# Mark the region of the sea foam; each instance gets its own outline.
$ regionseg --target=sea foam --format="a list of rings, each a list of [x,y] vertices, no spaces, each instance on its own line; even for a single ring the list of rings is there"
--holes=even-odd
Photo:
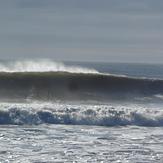
[[[37,125],[46,123],[49,124],[82,125],[110,126],[124,126],[129,125],[146,126],[150,127],[151,126],[163,126],[163,110],[159,109],[148,109],[143,107],[137,106],[125,106],[127,107],[119,106],[115,107],[107,105],[77,105],[55,104],[13,104],[5,103],[1,104],[0,119],[0,124],[5,124],[22,125],[26,124],[31,125]]]

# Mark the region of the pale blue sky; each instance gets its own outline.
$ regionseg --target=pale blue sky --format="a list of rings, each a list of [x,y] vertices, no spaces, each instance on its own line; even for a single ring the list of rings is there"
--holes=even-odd
[[[90,61],[123,62],[156,62],[163,63],[163,0],[0,0],[0,59],[34,58],[52,58],[56,60],[73,60]]]

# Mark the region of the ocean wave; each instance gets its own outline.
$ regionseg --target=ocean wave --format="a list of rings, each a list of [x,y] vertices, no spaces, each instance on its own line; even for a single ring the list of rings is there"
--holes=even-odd
[[[114,107],[106,105],[53,105],[55,104],[47,105],[24,105],[20,104],[14,105],[8,104],[6,105],[1,105],[0,116],[0,124],[3,125],[9,124],[14,125],[37,125],[46,123],[49,124],[54,124],[77,125],[85,125],[108,126],[125,126],[127,125],[146,126],[150,127],[155,126],[163,126],[163,110],[150,109],[137,107]]]
[[[90,100],[97,101],[127,100],[131,100],[148,101],[151,99],[153,100],[162,101],[163,89],[163,80],[156,79],[138,78],[133,78],[121,75],[102,74],[95,70],[76,66],[67,66],[62,63],[57,63],[53,61],[43,59],[45,60],[34,60],[14,61],[0,62],[0,101],[17,102],[21,102],[33,100],[47,101],[51,101],[55,102],[59,100],[64,101],[86,101]]]
[[[153,98],[161,100],[162,99],[155,95],[163,95],[163,80],[146,79],[136,78],[132,78],[119,76],[115,76],[102,74],[86,74],[80,73],[58,72],[17,72],[13,73],[1,72],[0,75],[0,100],[5,100],[9,101],[11,100],[16,101],[31,100],[29,99],[48,101],[55,101],[59,100],[66,101],[72,100],[70,101],[91,100],[99,101],[120,100],[131,100],[140,98],[142,100],[145,96],[147,100],[148,99]]]

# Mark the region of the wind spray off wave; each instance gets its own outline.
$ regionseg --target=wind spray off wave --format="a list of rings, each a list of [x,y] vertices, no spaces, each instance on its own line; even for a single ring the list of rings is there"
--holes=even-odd
[[[0,71],[3,72],[51,72],[49,71],[58,72],[62,72],[79,73],[97,73],[99,72],[94,69],[93,69],[77,66],[68,66],[63,63],[59,62],[57,62],[47,59],[41,59],[37,60],[30,60],[14,61],[0,62]]]

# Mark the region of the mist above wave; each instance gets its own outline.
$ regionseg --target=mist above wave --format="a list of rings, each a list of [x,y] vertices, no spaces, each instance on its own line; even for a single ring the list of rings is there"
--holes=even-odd
[[[87,68],[78,66],[68,66],[63,63],[59,62],[54,62],[53,60],[45,59],[40,59],[38,60],[28,60],[16,61],[0,62],[0,71],[3,72],[47,72],[52,71],[57,72],[61,71],[62,72],[81,73],[98,73],[98,71],[94,69]]]

